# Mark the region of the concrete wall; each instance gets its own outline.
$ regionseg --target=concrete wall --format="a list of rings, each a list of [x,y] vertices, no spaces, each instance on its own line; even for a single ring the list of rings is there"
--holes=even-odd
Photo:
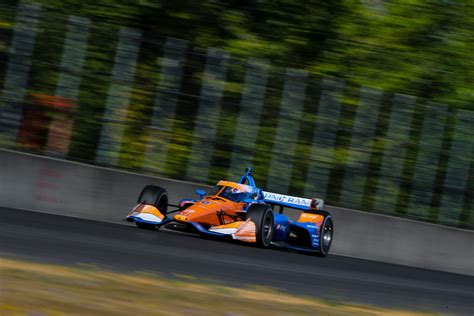
[[[335,226],[335,238],[332,252],[348,256],[417,267],[464,274],[474,275],[474,232],[443,226],[410,220],[346,209],[333,207],[326,207],[334,216]]]
[[[164,187],[169,191],[171,204],[184,197],[193,197],[196,188],[208,188],[208,186],[173,180],[142,175],[9,151],[0,150],[0,205],[10,207],[118,223],[134,205],[143,185],[152,184]],[[470,275],[474,275],[474,232],[403,219],[328,206],[327,209],[333,214],[335,223],[335,237],[332,249],[332,253],[341,255]],[[292,217],[297,217],[297,213],[292,211]]]
[[[31,210],[64,215],[111,222],[121,222],[135,204],[142,188],[148,184],[152,184],[164,187],[168,190],[170,197],[170,203],[175,203],[183,197],[195,197],[195,188],[207,188],[205,186],[174,180],[152,177],[77,163],[9,151],[0,150],[0,205],[8,207]]]

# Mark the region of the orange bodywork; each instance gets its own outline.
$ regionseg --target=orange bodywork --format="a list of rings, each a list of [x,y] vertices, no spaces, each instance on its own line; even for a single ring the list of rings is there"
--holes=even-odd
[[[151,214],[161,219],[161,221],[164,217],[164,216],[159,210],[159,209],[152,205],[142,204],[137,204],[133,209],[131,213],[137,212],[140,213],[146,213]]]
[[[212,226],[209,231],[233,235],[234,239],[246,242],[252,242],[252,243],[256,242],[256,234],[255,236],[256,228],[255,223],[249,219],[243,221],[237,221],[232,223],[216,226]]]
[[[195,203],[195,204],[175,215],[174,220],[182,222],[193,222],[202,223],[215,226],[231,223],[236,221],[229,216],[237,216],[238,211],[242,213],[245,203],[238,203],[216,196],[208,196],[202,200]],[[221,211],[226,214],[220,217],[216,214]]]
[[[247,185],[243,184],[241,184],[229,181],[222,180],[217,183],[217,186],[225,186],[241,190],[242,191],[252,191],[253,189],[253,188]]]
[[[247,221],[243,222],[239,228],[234,235],[234,239],[246,242],[256,243],[256,227],[254,222],[249,219]]]
[[[209,231],[232,235],[234,239],[249,242],[255,242],[255,224],[250,220],[242,218],[242,213],[245,207],[245,202],[235,202],[218,195],[226,186],[244,192],[252,192],[252,188],[246,185],[227,181],[219,181],[217,185],[223,188],[214,195],[207,196],[202,200],[197,202],[173,217],[175,221],[182,222],[194,222],[210,226]]]
[[[235,218],[239,215],[238,213],[243,211],[246,203],[240,202],[235,202],[219,196],[220,191],[215,194],[216,195],[207,196],[202,200],[197,202],[188,208],[182,211],[178,214],[174,216],[174,220],[181,222],[195,222],[215,226],[224,225],[235,222]],[[252,190],[252,188],[246,185],[228,181],[219,181],[216,185],[224,187],[229,187],[246,192]],[[220,211],[223,215],[219,216]]]
[[[152,205],[144,204],[139,203],[141,204],[136,205],[132,210],[127,216],[127,218],[130,218],[135,220],[139,219],[152,222],[158,223],[162,221],[165,217],[160,211],[159,209]]]
[[[298,222],[304,223],[307,222],[314,223],[319,227],[322,223],[324,221],[324,217],[325,216],[316,214],[302,212],[298,220]]]

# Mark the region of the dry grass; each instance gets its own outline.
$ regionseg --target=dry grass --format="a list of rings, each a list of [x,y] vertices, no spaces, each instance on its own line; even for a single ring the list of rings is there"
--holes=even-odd
[[[414,315],[426,315],[426,314],[361,306],[330,303],[322,300],[289,295],[263,288],[244,289],[199,282],[195,279],[181,277],[176,280],[165,279],[155,275],[142,273],[122,274],[91,267],[69,267],[33,263],[4,259],[0,259],[0,315],[91,315],[225,315],[229,316],[246,315]]]

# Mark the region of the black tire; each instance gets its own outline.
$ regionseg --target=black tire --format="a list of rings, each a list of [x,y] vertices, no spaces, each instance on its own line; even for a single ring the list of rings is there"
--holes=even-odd
[[[326,211],[320,211],[316,213],[324,216],[324,220],[318,232],[319,236],[319,248],[316,256],[324,257],[328,254],[332,243],[334,231],[334,225],[331,214]]]
[[[256,242],[258,247],[264,248],[268,248],[271,244],[273,238],[274,228],[274,219],[273,212],[270,206],[262,204],[254,204],[256,205],[251,205],[247,211],[247,217],[251,219],[255,223],[256,229]]]
[[[167,215],[168,201],[168,196],[167,191],[163,188],[157,186],[151,185],[147,185],[142,190],[137,202],[143,204],[152,205],[156,207],[163,215]]]
[[[137,227],[138,228],[147,230],[151,230],[155,231],[159,229],[159,227],[155,225],[139,222],[135,222],[135,223]]]

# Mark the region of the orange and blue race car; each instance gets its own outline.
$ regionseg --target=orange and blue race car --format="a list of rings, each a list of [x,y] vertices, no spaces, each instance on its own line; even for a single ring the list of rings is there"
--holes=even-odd
[[[238,182],[221,181],[208,193],[202,190],[196,190],[197,199],[182,199],[175,210],[168,212],[168,207],[173,205],[168,204],[168,195],[165,189],[157,186],[149,185],[144,188],[138,198],[138,203],[124,220],[135,223],[137,227],[148,229],[158,229],[162,226],[174,230],[226,238],[255,244],[260,247],[267,248],[271,246],[315,253],[320,256],[326,256],[329,252],[333,238],[334,226],[331,214],[323,210],[324,200],[315,198],[310,199],[267,192],[257,187],[253,178],[251,169],[247,168],[244,174]],[[302,211],[298,220],[292,220],[283,212],[286,208]],[[177,215],[171,216],[172,212]]]

